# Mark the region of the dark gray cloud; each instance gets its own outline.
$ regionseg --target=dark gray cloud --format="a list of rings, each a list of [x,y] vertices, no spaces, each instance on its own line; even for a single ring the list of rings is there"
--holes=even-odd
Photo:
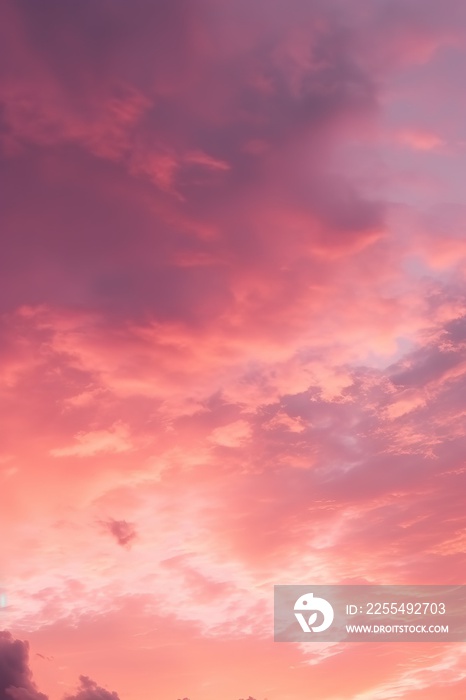
[[[32,673],[29,667],[29,647],[28,642],[14,639],[10,633],[6,631],[0,631],[0,700],[47,700],[48,697],[38,691],[32,679]]]
[[[29,667],[29,645],[27,641],[16,640],[8,631],[0,631],[0,700],[48,700],[47,696],[39,691],[32,679],[32,673]],[[79,678],[80,684],[75,695],[66,696],[63,700],[119,700],[118,693],[101,688],[95,681],[82,674]]]

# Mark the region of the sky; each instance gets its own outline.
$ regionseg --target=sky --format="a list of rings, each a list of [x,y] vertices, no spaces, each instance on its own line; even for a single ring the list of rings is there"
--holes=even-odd
[[[466,3],[453,0],[0,0],[0,592],[8,602],[0,611],[0,700],[310,700],[460,700],[466,696],[466,646],[458,643],[278,644],[273,642],[273,585],[278,584],[463,584],[466,564],[466,404],[466,197],[464,191],[466,144]]]

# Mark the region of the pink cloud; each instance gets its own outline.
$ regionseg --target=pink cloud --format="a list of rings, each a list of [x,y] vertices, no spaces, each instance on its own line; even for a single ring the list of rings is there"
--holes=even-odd
[[[78,433],[75,437],[76,443],[67,447],[51,449],[50,454],[55,457],[80,456],[80,457],[93,456],[98,453],[103,452],[123,452],[131,449],[133,445],[130,441],[128,427],[121,423],[116,423],[107,430],[93,431],[85,433]]]
[[[48,0],[44,5],[4,3],[0,39],[8,58],[0,69],[0,187],[3,195],[0,314],[0,526],[9,534],[0,541],[1,584],[9,594],[4,623],[39,649],[30,661],[39,685],[52,700],[128,697],[259,698],[301,700],[313,692],[321,698],[424,700],[461,697],[463,654],[444,646],[378,648],[374,646],[317,651],[272,643],[272,584],[278,582],[327,582],[460,583],[465,564],[464,537],[465,220],[462,164],[465,13],[462,2],[359,0],[350,8],[340,2],[196,2],[79,3],[70,7]],[[43,700],[28,671],[27,646],[4,634],[0,663],[5,700]],[[118,695],[89,679],[102,678]]]
[[[437,135],[419,130],[408,130],[400,133],[399,138],[401,142],[406,144],[414,149],[421,150],[431,150],[443,145],[443,140]]]

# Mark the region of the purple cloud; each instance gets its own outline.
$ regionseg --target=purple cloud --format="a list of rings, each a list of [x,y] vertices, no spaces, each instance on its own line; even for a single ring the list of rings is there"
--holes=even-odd
[[[63,700],[119,700],[118,694],[114,691],[109,691],[97,685],[97,683],[88,677],[83,675],[79,676],[80,685],[76,694],[70,696],[66,696]]]
[[[123,547],[129,545],[137,537],[137,533],[133,524],[123,520],[114,520],[103,521],[103,524],[116,540],[119,545]]]
[[[32,679],[32,673],[29,667],[29,646],[28,642],[14,639],[10,633],[5,631],[0,631],[0,700],[47,700],[46,696],[38,691]]]

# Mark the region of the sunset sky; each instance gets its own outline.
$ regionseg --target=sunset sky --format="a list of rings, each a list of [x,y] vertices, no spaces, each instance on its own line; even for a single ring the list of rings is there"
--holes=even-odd
[[[273,584],[464,584],[466,563],[466,9],[464,0],[0,0],[0,592],[8,600],[0,619],[0,700],[240,700],[463,700],[466,696],[466,643],[278,644],[273,641]]]

